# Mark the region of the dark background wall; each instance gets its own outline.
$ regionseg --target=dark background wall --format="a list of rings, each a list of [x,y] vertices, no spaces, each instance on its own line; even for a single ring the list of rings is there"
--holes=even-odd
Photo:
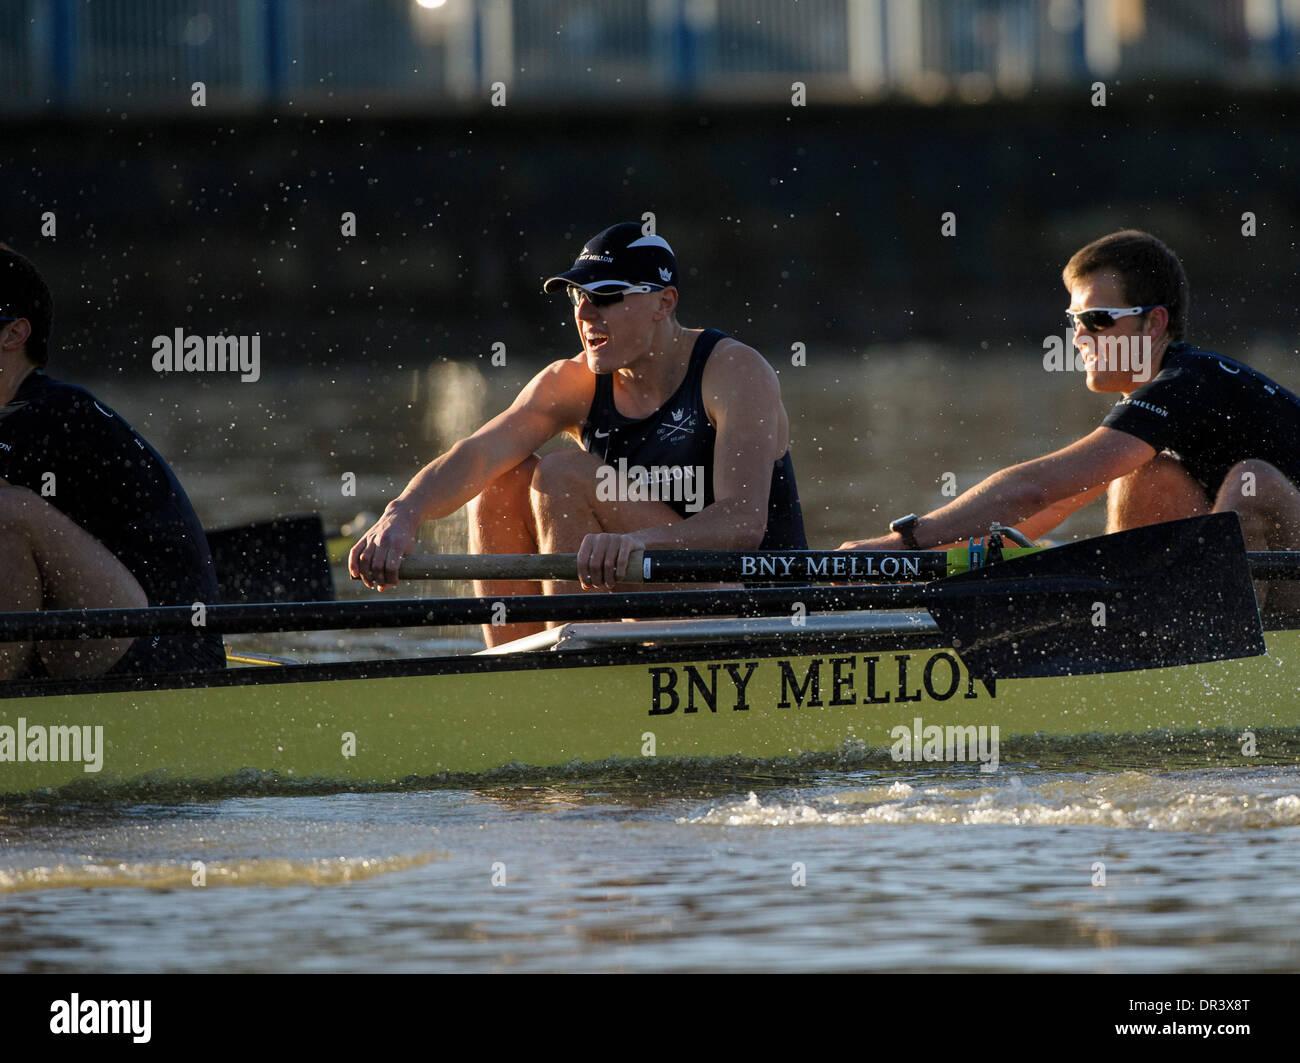
[[[726,328],[776,356],[797,340],[828,353],[914,338],[943,340],[975,353],[982,343],[1040,345],[1043,335],[1064,329],[1059,270],[1075,247],[1126,225],[1154,230],[1183,256],[1194,287],[1193,337],[1228,345],[1267,332],[1295,341],[1299,212],[1297,96],[1274,91],[1257,95],[1135,84],[1113,87],[1106,108],[1091,107],[1086,96],[1040,96],[974,107],[793,107],[600,110],[574,105],[559,116],[514,107],[369,120],[344,116],[9,120],[0,139],[0,237],[32,256],[50,277],[58,302],[56,364],[74,369],[111,363],[148,372],[151,336],[181,327],[192,333],[261,333],[264,373],[291,365],[384,367],[487,356],[497,340],[515,356],[541,359],[576,350],[567,305],[540,294],[541,278],[567,267],[584,239],[607,224],[653,212],[684,267],[682,321]],[[57,238],[40,237],[41,212],[57,216]],[[339,235],[342,212],[356,212],[358,236]],[[956,237],[939,233],[945,210],[956,213]],[[1240,234],[1247,210],[1257,217],[1257,236]]]

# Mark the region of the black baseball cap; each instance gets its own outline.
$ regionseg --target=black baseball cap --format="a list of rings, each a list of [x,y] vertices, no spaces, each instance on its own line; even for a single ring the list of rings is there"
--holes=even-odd
[[[560,292],[570,285],[594,293],[624,291],[641,287],[652,290],[678,286],[678,270],[670,244],[658,235],[645,235],[638,223],[624,222],[610,227],[589,240],[569,270],[546,279],[543,290],[548,293]]]

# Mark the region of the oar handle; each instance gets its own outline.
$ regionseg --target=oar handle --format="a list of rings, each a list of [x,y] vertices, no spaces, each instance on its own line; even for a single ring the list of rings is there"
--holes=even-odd
[[[562,580],[577,581],[577,554],[563,554],[483,555],[440,555],[432,554],[410,555],[401,561],[400,578],[404,580]],[[643,583],[643,551],[635,550],[630,555],[626,583]]]
[[[940,551],[851,551],[819,550],[783,551],[656,550],[644,552],[637,550],[631,556],[624,583],[742,582],[756,584],[838,582],[921,582],[943,577],[948,571],[950,558]],[[575,554],[543,554],[539,555],[410,555],[401,562],[401,579],[554,580],[577,580],[577,562]]]

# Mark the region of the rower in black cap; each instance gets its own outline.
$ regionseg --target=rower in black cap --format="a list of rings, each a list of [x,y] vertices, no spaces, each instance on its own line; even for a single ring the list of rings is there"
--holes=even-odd
[[[553,363],[533,378],[508,409],[422,469],[352,549],[348,567],[370,586],[394,586],[402,557],[411,552],[420,522],[447,516],[468,501],[472,553],[578,553],[581,586],[609,590],[619,584],[633,549],[799,549],[807,546],[788,445],[789,429],[776,374],[758,352],[717,330],[682,327],[677,318],[679,271],[669,242],[633,223],[619,223],[589,240],[569,270],[545,280],[544,291],[568,294],[582,341],[582,354]],[[475,585],[480,596],[534,593],[535,582],[495,581]],[[530,633],[543,625],[504,625],[484,630],[489,646]],[[538,447],[562,433],[583,446],[536,456]],[[548,593],[565,588],[547,583]]]

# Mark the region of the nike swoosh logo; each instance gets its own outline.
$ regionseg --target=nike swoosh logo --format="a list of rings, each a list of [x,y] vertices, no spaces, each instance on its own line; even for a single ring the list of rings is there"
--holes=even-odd
[[[100,406],[96,400],[93,404],[94,404],[95,408],[105,416],[111,418],[113,417],[113,414],[109,411]]]
[[[595,438],[599,439],[608,437],[610,433],[609,429],[603,432],[599,430],[595,430],[593,434]]]

